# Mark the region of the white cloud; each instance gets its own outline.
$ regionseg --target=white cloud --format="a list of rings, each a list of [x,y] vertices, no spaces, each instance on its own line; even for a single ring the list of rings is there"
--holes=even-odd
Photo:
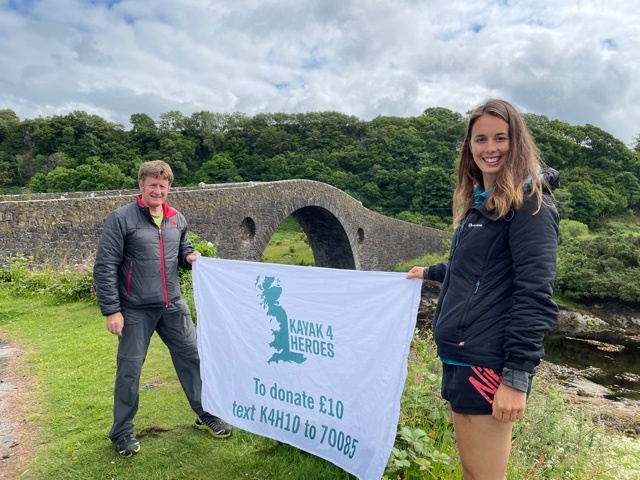
[[[12,8],[8,0],[0,2],[0,92],[0,108],[11,108],[22,118],[51,115],[81,109],[126,125],[132,113],[146,113],[157,119],[160,113],[176,109],[188,115],[195,111],[259,113],[336,110],[368,120],[379,115],[418,116],[426,107],[441,106],[463,113],[489,97],[503,97],[522,109],[577,124],[595,124],[629,144],[640,131],[640,29],[640,16],[634,0],[568,0],[561,2],[551,0],[451,2],[447,0],[281,0],[266,2],[259,0],[159,0],[151,3],[144,0],[33,0]]]

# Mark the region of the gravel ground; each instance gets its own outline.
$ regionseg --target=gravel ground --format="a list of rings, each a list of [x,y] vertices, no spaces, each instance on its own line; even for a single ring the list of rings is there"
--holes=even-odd
[[[16,349],[9,347],[5,341],[0,340],[0,459],[5,460],[10,457],[10,448],[15,445],[16,441],[13,424],[10,420],[8,412],[8,404],[7,399],[9,394],[15,391],[16,387],[12,381],[7,378],[6,365],[8,361],[16,351]]]
[[[18,364],[23,360],[21,351],[0,337],[0,480],[6,480],[18,478],[27,471],[27,467],[33,455],[34,448],[39,440],[37,427],[29,426],[26,420],[26,415],[30,411],[32,403],[32,386],[28,379],[16,373]]]

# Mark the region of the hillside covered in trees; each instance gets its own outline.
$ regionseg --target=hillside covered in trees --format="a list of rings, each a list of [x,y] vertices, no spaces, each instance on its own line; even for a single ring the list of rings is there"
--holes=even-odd
[[[0,193],[82,191],[135,188],[138,167],[144,160],[163,159],[174,168],[176,186],[247,181],[269,181],[297,178],[326,182],[352,195],[370,209],[408,221],[445,229],[450,228],[452,191],[455,183],[456,150],[465,130],[465,116],[436,106],[415,117],[380,117],[367,121],[336,112],[318,112],[294,114],[274,113],[251,116],[200,111],[187,117],[178,111],[163,113],[157,121],[142,112],[130,116],[131,129],[80,111],[61,116],[20,120],[12,110],[0,110]],[[565,225],[560,254],[558,284],[566,295],[577,300],[617,300],[640,303],[640,245],[636,236],[607,227],[606,219],[628,216],[640,211],[640,140],[632,149],[610,134],[592,125],[578,126],[528,113],[525,119],[547,165],[561,171],[561,187],[554,194]],[[609,229],[607,242],[596,243],[584,226]],[[564,264],[563,258],[571,258],[570,264]]]

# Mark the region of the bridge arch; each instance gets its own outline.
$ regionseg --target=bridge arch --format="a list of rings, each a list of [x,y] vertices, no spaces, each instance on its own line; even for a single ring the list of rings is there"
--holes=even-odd
[[[291,215],[300,225],[309,240],[309,244],[313,253],[316,266],[329,268],[352,269],[356,268],[353,252],[347,233],[338,219],[334,214],[322,207],[314,206],[307,206],[294,211]]]

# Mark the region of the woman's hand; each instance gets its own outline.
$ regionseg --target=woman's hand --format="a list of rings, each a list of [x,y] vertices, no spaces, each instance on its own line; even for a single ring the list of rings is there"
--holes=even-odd
[[[498,420],[507,423],[523,418],[524,413],[526,406],[526,392],[514,388],[501,383],[494,396],[493,409],[492,416]]]
[[[407,274],[405,278],[408,279],[424,279],[424,273],[425,267],[414,266]]]

